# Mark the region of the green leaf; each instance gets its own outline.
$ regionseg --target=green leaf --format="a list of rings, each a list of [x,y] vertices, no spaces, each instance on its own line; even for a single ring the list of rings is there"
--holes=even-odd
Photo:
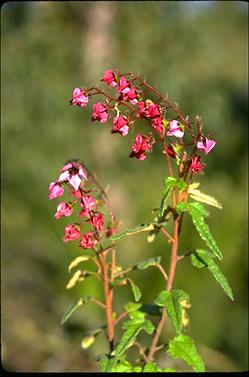
[[[134,296],[136,302],[139,301],[142,295],[142,294],[138,286],[136,286],[134,282],[133,283],[132,279],[128,278],[127,280],[128,280],[131,285],[131,286]]]
[[[76,301],[76,302],[69,306],[69,307],[66,312],[63,316],[61,320],[61,325],[62,325],[66,322],[68,318],[70,318],[73,313],[76,309],[82,305],[87,303],[91,301],[92,297],[90,296],[89,296],[85,298],[81,298]]]
[[[210,249],[214,254],[216,256],[220,259],[223,259],[223,256],[214,239],[207,224],[205,223],[204,218],[205,217],[209,216],[209,212],[200,203],[189,203],[188,206],[188,210],[192,218],[192,220],[200,236],[205,242]]]
[[[167,372],[165,373],[169,372],[168,373],[172,372],[176,372],[176,370],[172,368],[166,368],[161,370],[163,371],[161,372]]]
[[[118,234],[113,235],[113,236],[109,239],[113,241],[118,240],[124,237],[125,236],[134,234],[146,231],[150,231],[154,229],[154,224],[152,223],[148,224],[142,224],[132,228],[130,228]]]
[[[217,208],[222,209],[222,205],[214,198],[213,197],[203,193],[195,188],[198,187],[195,182],[194,184],[189,185],[188,195],[189,194],[191,198],[197,201],[202,202],[209,205],[213,206]]]
[[[158,297],[155,301],[156,304],[160,306],[164,306],[167,310],[167,314],[171,320],[173,326],[177,334],[180,334],[182,330],[182,308],[181,301],[185,300],[189,301],[189,295],[183,291],[178,289],[175,289],[171,291],[173,292],[163,291],[161,292]]]
[[[161,370],[161,369],[157,367],[155,363],[151,362],[147,363],[144,367],[143,372],[160,372]]]
[[[138,366],[133,366],[128,362],[124,356],[116,360],[111,358],[109,360],[108,357],[105,355],[101,357],[100,361],[101,365],[101,369],[102,371],[119,372],[127,373],[132,372],[140,372],[142,371],[142,367]],[[110,368],[110,366],[111,362],[112,364]],[[115,362],[112,361],[115,360]],[[109,362],[109,366],[108,364]]]
[[[176,208],[176,212],[179,214],[183,213],[181,212],[186,212],[188,210],[188,206],[187,203],[183,202],[182,202],[178,204],[177,204]]]
[[[108,357],[106,354],[102,354],[98,356],[97,361],[101,362],[100,363],[100,368],[102,372],[108,372],[112,371],[112,368],[116,366],[115,365],[118,360],[113,356]]]
[[[209,217],[209,212],[201,203],[191,202],[189,203],[188,204],[188,210],[190,211],[194,210],[199,216],[208,217]]]
[[[205,371],[205,367],[202,359],[199,354],[198,354],[193,340],[188,336],[182,334],[177,336],[172,340],[169,343],[168,351],[167,351],[169,355],[175,359],[179,358],[183,359],[186,363],[186,364],[190,366],[197,372],[203,372]]]
[[[161,257],[159,256],[157,257],[151,258],[147,260],[139,262],[136,265],[137,269],[142,270],[146,269],[151,266],[153,266],[160,263],[161,261]]]
[[[217,265],[214,261],[213,259],[213,255],[209,252],[205,250],[199,249],[196,250],[196,251],[191,254],[191,261],[194,266],[198,268],[207,267],[209,270],[213,275],[217,282],[218,282],[225,292],[230,298],[232,300],[234,299],[232,290],[226,278],[222,273]]]
[[[178,188],[176,189],[182,190],[186,188],[187,186],[186,182],[181,179],[177,179],[173,177],[167,177],[164,182],[164,186],[165,186],[162,196],[161,202],[159,210],[159,218],[162,217],[164,212],[166,208],[166,205],[167,199],[169,195],[173,188]]]
[[[167,368],[163,369],[159,368],[155,363],[151,362],[147,363],[144,367],[143,372],[150,372],[148,373],[153,372],[151,373],[156,372],[176,372],[175,370],[171,368]]]
[[[141,330],[143,330],[150,334],[154,331],[154,327],[150,321],[146,320],[144,312],[139,311],[141,304],[128,303],[125,308],[128,313],[130,317],[130,320],[124,322],[122,327],[125,331],[122,336],[122,337],[116,347],[115,352],[115,357],[116,359],[120,358],[128,348],[133,344]]]
[[[175,143],[172,143],[171,145],[174,152],[175,152],[176,160],[177,165],[179,166],[181,162],[181,156],[183,147],[179,144]]]

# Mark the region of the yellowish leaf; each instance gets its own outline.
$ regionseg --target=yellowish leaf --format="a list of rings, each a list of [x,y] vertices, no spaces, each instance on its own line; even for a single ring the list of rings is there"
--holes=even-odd
[[[77,270],[74,274],[72,278],[69,281],[66,287],[66,289],[70,289],[75,286],[75,284],[79,281],[83,280],[84,278],[82,277],[81,279],[81,275],[82,271],[81,270]]]
[[[84,261],[86,261],[90,259],[90,256],[80,256],[76,258],[70,263],[70,264],[68,268],[69,269],[69,273],[74,267],[78,266],[78,264]]]
[[[189,186],[189,190],[188,192],[191,198],[197,201],[202,202],[209,205],[213,206],[217,208],[222,209],[222,205],[214,198],[213,197],[203,193],[195,188],[199,186],[199,183],[194,183]]]

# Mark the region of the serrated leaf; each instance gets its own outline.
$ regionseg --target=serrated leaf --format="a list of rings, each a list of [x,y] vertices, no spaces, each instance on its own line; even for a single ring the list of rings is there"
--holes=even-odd
[[[125,331],[122,337],[116,347],[115,352],[115,358],[117,359],[124,354],[124,353],[128,347],[132,346],[137,337],[139,333],[143,330],[150,334],[154,331],[154,327],[150,321],[146,320],[145,313],[140,312],[139,309],[141,306],[141,304],[128,303],[125,307],[129,314],[130,320],[124,322],[122,327]]]
[[[175,359],[179,358],[184,360],[185,361],[187,365],[191,366],[196,372],[203,372],[205,371],[205,367],[202,359],[198,353],[195,346],[194,341],[188,336],[181,334],[172,339],[169,343],[168,351],[167,351],[169,355]]]
[[[108,357],[106,355],[100,359],[101,366],[101,370],[103,371],[116,372],[121,372],[125,373],[134,372],[140,372],[142,371],[142,367],[138,366],[133,366],[126,360],[124,356],[118,359],[112,359],[113,358],[108,359]],[[110,368],[110,364],[108,367],[108,363],[111,364],[112,362],[112,366]]]
[[[176,208],[176,212],[179,214],[188,210],[188,206],[187,203],[183,202],[182,202],[178,204],[177,204]]]
[[[191,209],[191,211],[193,210],[201,216],[206,217],[204,218],[209,217],[209,212],[201,203],[191,202],[187,204],[189,212]]]
[[[160,263],[161,261],[161,257],[159,256],[157,257],[151,258],[147,260],[139,262],[136,265],[137,269],[142,270],[146,269],[151,266],[153,266]]]
[[[234,299],[232,290],[226,278],[222,273],[217,265],[214,261],[213,259],[213,255],[209,252],[205,250],[199,249],[196,250],[196,251],[191,254],[191,261],[194,266],[198,268],[207,267],[214,277],[218,283],[229,297],[232,301]]]
[[[222,205],[214,198],[213,197],[203,193],[200,190],[196,189],[196,184],[191,184],[189,187],[189,188],[188,192],[191,198],[197,201],[202,202],[209,205],[213,206],[217,208],[222,209]],[[199,184],[198,185],[199,187]]]
[[[128,280],[131,285],[131,286],[134,296],[136,302],[139,301],[142,295],[142,294],[138,286],[136,286],[134,282],[133,283],[132,279],[128,278],[127,280]]]
[[[125,236],[131,235],[142,232],[146,231],[150,231],[154,229],[154,224],[143,224],[136,226],[137,227],[130,228],[118,234],[113,235],[113,236],[109,239],[113,241],[118,240],[124,237]]]
[[[92,257],[88,256],[79,256],[73,260],[70,264],[68,268],[69,269],[69,273],[74,267],[78,266],[78,264],[84,261],[86,261],[90,259]]]
[[[177,372],[174,369],[170,368],[166,368],[162,369],[157,366],[154,362],[151,362],[147,363],[144,367],[143,372],[153,373],[153,372],[157,373],[155,372]]]
[[[166,206],[167,199],[169,195],[173,188],[178,188],[176,189],[183,190],[187,186],[186,182],[181,179],[177,179],[173,177],[167,177],[164,182],[164,185],[165,187],[163,192],[159,210],[159,218],[162,217],[167,205]]]
[[[66,322],[68,318],[70,318],[74,311],[79,307],[84,304],[88,303],[91,299],[93,297],[89,296],[85,298],[81,298],[76,301],[76,302],[69,306],[69,307],[66,312],[63,316],[61,320],[61,325],[62,325]]]
[[[167,313],[167,314],[171,320],[173,326],[177,334],[180,334],[182,330],[182,308],[181,301],[185,300],[189,301],[189,295],[183,291],[178,289],[175,289],[171,291],[173,292],[163,291],[161,292],[158,297],[155,301],[155,304],[166,307]]]
[[[143,304],[139,303],[128,302],[125,306],[125,310],[128,312],[130,317],[131,317],[133,312],[137,312],[141,307],[142,305]]]
[[[205,242],[206,244],[214,254],[216,256],[220,259],[223,259],[223,256],[214,239],[207,224],[205,223],[204,218],[204,217],[208,217],[209,213],[200,203],[189,203],[188,206],[188,210],[192,218],[193,223],[195,226],[200,236]]]
[[[161,369],[157,367],[155,363],[151,362],[147,363],[144,367],[143,372],[160,372],[161,370]]]
[[[115,365],[117,361],[117,359],[113,356],[108,357],[107,355],[99,355],[98,360],[100,363],[100,368],[102,372],[110,372]]]

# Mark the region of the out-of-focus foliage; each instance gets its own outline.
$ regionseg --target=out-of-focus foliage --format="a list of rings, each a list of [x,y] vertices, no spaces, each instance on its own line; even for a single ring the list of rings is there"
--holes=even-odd
[[[193,118],[197,114],[202,116],[206,130],[218,143],[206,160],[205,176],[200,177],[201,190],[215,196],[223,204],[223,211],[210,207],[212,214],[209,225],[224,256],[222,269],[234,292],[235,299],[232,303],[210,277],[209,271],[197,270],[186,260],[179,264],[174,287],[189,292],[192,306],[189,312],[191,335],[209,370],[247,370],[247,142],[247,55],[248,23],[246,2],[159,2],[133,1],[57,2],[6,2],[1,9],[2,25],[2,308],[2,362],[5,369],[18,372],[37,371],[79,371],[98,370],[93,356],[105,351],[106,342],[102,333],[91,348],[82,351],[80,344],[87,331],[103,325],[103,313],[91,303],[78,309],[62,328],[60,320],[67,307],[82,296],[102,297],[101,286],[90,278],[68,291],[64,290],[69,278],[67,270],[69,262],[81,253],[75,245],[62,243],[63,230],[67,220],[54,220],[55,202],[48,201],[48,184],[57,178],[60,167],[69,158],[79,157],[95,172],[104,185],[110,184],[109,192],[116,213],[124,222],[124,229],[153,221],[152,208],[160,205],[161,193],[167,172],[165,161],[156,152],[143,162],[127,158],[135,135],[124,138],[110,134],[111,126],[91,122],[91,104],[83,110],[68,105],[74,86],[93,86],[108,68],[139,72],[166,94],[178,102],[183,113]],[[152,243],[146,243],[146,233],[142,233],[119,241],[118,259],[126,265],[161,254],[167,266],[169,249],[161,235]],[[156,269],[134,272],[135,281],[141,287],[144,303],[152,302],[164,285]],[[182,252],[201,246],[190,219],[186,220],[181,245]],[[120,287],[117,292],[117,312],[132,296],[131,290]],[[160,368],[178,367],[170,364],[162,355]]]

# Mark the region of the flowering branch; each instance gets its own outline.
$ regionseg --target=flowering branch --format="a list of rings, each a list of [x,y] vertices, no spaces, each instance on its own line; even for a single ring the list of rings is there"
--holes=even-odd
[[[189,117],[182,114],[177,103],[172,103],[155,88],[133,73],[123,73],[109,69],[104,74],[101,81],[110,91],[98,87],[84,88],[74,88],[70,105],[84,108],[96,95],[104,99],[93,104],[91,120],[95,122],[106,123],[112,118],[112,133],[126,138],[132,128],[137,133],[128,157],[144,161],[152,153],[155,143],[159,144],[162,153],[165,157],[169,176],[165,179],[161,202],[157,215],[152,223],[139,225],[117,235],[117,223],[106,191],[97,179],[96,175],[92,173],[79,161],[69,161],[62,168],[58,180],[49,184],[49,199],[54,199],[62,196],[66,187],[71,191],[72,200],[58,205],[54,218],[59,219],[64,216],[69,217],[75,213],[77,206],[81,209],[77,216],[77,221],[66,226],[63,239],[64,243],[80,240],[78,246],[82,251],[93,250],[94,255],[80,255],[68,266],[70,270],[86,260],[93,262],[97,268],[96,272],[77,270],[67,285],[68,290],[88,276],[95,276],[102,282],[105,299],[104,303],[92,297],[92,302],[105,309],[107,337],[109,344],[109,354],[101,358],[101,369],[105,372],[131,371],[140,372],[155,372],[162,371],[154,362],[155,354],[165,346],[158,344],[165,324],[166,316],[170,319],[177,336],[167,344],[169,355],[178,358],[182,358],[196,371],[204,371],[204,364],[197,352],[192,339],[183,333],[189,322],[187,310],[190,306],[190,299],[188,294],[174,287],[177,263],[189,256],[193,265],[198,268],[207,267],[228,296],[233,299],[231,288],[212,258],[222,259],[222,255],[205,221],[208,212],[202,203],[222,208],[218,201],[198,190],[199,183],[193,183],[194,176],[204,173],[206,165],[202,161],[202,153],[206,156],[214,149],[216,142],[204,135],[202,119],[197,115],[194,122],[190,122]],[[116,246],[115,241],[123,237],[149,231],[148,242],[153,242],[160,231],[166,238],[171,250],[170,263],[167,270],[162,266],[160,257],[152,258],[124,268],[117,263]],[[139,304],[142,294],[139,288],[129,276],[130,272],[137,270],[144,270],[151,266],[158,268],[165,282],[165,288],[158,296],[153,304]],[[201,249],[179,255],[179,239],[182,227],[184,214],[189,214],[198,232],[211,252]],[[122,313],[115,319],[113,311],[114,291],[117,286],[131,286],[136,303],[128,303]],[[125,351],[132,345],[137,346],[144,366],[133,367],[125,358]],[[150,346],[147,350],[136,339],[142,330],[153,336]],[[118,342],[114,342],[115,326],[127,316],[131,317],[123,323],[124,333]],[[89,297],[78,301],[64,316],[63,323],[77,307],[89,301]],[[145,315],[155,315],[160,318],[156,327],[147,319]],[[146,134],[139,133],[139,122],[145,122],[148,126]],[[173,236],[166,228],[170,216],[173,221]],[[99,330],[86,339],[92,344]],[[103,205],[107,209],[109,221],[102,210]],[[156,100],[152,101],[151,96],[156,96]],[[171,197],[172,205],[167,204]],[[97,201],[94,195],[98,192]]]

